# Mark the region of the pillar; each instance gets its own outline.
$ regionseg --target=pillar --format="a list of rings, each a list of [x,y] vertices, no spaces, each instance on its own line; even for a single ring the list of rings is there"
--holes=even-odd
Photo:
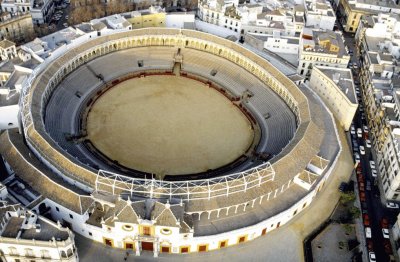
[[[141,251],[140,248],[139,241],[135,241],[135,249],[136,253],[135,254],[136,256],[140,256]]]

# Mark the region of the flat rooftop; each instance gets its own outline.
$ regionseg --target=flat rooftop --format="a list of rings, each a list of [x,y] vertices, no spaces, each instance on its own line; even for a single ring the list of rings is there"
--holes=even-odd
[[[333,80],[341,91],[343,92],[350,101],[351,103],[356,104],[357,104],[357,100],[353,81],[352,73],[350,69],[327,67],[317,66],[318,69],[325,74],[328,78]]]

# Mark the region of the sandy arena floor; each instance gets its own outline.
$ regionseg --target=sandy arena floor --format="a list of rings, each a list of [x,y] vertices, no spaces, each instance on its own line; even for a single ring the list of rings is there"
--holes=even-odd
[[[172,76],[153,76],[132,79],[119,84],[107,92],[96,101],[88,117],[88,137],[96,147],[100,151],[111,159],[118,161],[121,165],[138,170],[162,175],[167,174],[171,175],[197,173],[225,165],[235,160],[247,150],[252,142],[254,134],[249,121],[229,100],[215,90],[197,81],[182,77]]]

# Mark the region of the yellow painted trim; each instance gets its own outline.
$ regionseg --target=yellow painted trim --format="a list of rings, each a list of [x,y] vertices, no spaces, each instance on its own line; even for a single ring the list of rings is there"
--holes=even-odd
[[[237,239],[237,244],[240,244],[241,242],[240,243],[240,238],[244,237],[245,238],[243,242],[242,243],[243,243],[247,241],[248,235],[247,234],[245,235],[239,236]]]
[[[221,240],[220,242],[219,240],[218,249],[219,249],[228,247],[229,241],[227,240]],[[222,243],[225,242],[226,243],[224,247],[221,247],[221,243]]]
[[[125,242],[124,240],[124,248],[127,249],[128,249],[127,246],[127,244],[132,244],[133,248],[128,250],[135,250],[135,243],[133,242]]]
[[[108,246],[106,243],[106,240],[110,240],[111,242],[111,247],[114,247],[114,243],[113,239],[108,238],[104,237],[103,238],[103,243]]]
[[[161,246],[160,249],[161,254],[162,253],[171,253],[171,248],[172,250],[171,246]],[[165,247],[169,249],[169,251],[167,252],[163,252],[162,249],[164,247]]]
[[[154,236],[155,231],[154,226],[148,225],[141,225],[139,228],[139,233],[140,235],[144,235],[144,228],[146,227],[150,228],[150,236]]]
[[[172,230],[168,228],[161,228],[160,231],[161,234],[164,235],[171,235],[172,234]],[[169,232],[167,233],[163,232],[163,230],[167,230]]]
[[[126,225],[122,225],[122,230],[127,231],[129,232],[134,230],[134,227],[130,225],[124,224]],[[126,227],[131,227],[131,229],[127,229]]]
[[[209,244],[199,244],[197,247],[197,251],[200,252],[207,252],[209,249]],[[200,247],[202,246],[205,246],[206,247],[205,251],[200,251]]]
[[[182,249],[185,248],[189,249],[187,250],[189,251],[184,253],[190,253],[190,246],[181,246],[180,249],[180,253],[182,253]]]

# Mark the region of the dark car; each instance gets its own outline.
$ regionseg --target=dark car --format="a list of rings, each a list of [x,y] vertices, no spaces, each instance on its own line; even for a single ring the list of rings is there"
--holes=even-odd
[[[347,183],[343,182],[342,181],[339,187],[339,191],[342,192],[346,192],[347,190],[347,185],[348,187]]]

